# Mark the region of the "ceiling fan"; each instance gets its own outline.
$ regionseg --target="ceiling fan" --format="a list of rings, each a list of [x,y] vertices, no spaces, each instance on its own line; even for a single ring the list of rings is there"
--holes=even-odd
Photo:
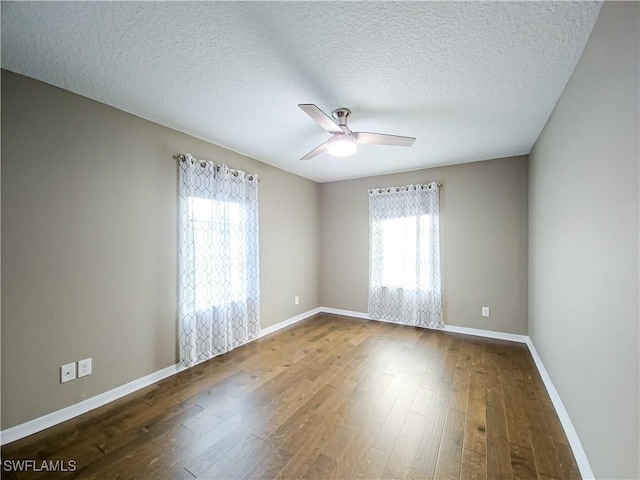
[[[385,134],[365,132],[352,132],[347,125],[347,119],[351,112],[346,108],[338,108],[331,113],[335,121],[328,116],[314,104],[299,104],[298,106],[324,129],[332,135],[328,140],[305,155],[299,160],[308,160],[322,153],[326,150],[330,155],[339,156],[346,156],[351,155],[356,152],[358,144],[370,144],[400,146],[410,146],[415,142],[416,138]]]

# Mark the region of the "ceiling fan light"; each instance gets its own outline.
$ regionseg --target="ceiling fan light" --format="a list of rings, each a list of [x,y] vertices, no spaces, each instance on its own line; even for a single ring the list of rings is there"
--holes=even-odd
[[[357,145],[353,137],[349,135],[335,135],[327,141],[327,150],[330,155],[335,156],[348,156],[354,154],[357,150]]]

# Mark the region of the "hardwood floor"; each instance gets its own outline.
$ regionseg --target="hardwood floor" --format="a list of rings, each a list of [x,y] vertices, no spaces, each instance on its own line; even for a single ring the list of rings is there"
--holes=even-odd
[[[3,478],[137,478],[150,479],[235,478],[326,479],[379,478],[422,479],[572,479],[581,478],[568,442],[526,345],[350,318],[321,314],[171,377],[113,403],[45,431],[1,447],[3,463],[8,459],[76,461],[76,472],[3,472]]]

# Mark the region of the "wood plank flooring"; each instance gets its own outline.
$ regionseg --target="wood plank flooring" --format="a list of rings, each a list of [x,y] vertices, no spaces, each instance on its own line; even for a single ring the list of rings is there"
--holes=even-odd
[[[5,479],[59,478],[224,479],[488,479],[576,479],[580,476],[568,442],[526,345],[331,315],[321,314],[164,380],[117,401],[45,431],[1,447],[2,461],[22,459],[76,461],[75,472],[2,472]]]

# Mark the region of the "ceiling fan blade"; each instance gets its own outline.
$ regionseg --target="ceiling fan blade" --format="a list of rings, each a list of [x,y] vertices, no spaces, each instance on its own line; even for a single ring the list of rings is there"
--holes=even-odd
[[[330,133],[343,133],[343,129],[339,126],[328,116],[314,104],[299,104],[298,106],[306,113],[324,129]]]
[[[299,160],[309,160],[314,157],[322,153],[326,150],[328,145],[327,142],[325,142],[308,153]]]
[[[412,146],[416,139],[417,138],[411,137],[375,133],[365,132],[353,132],[353,136],[357,144],[372,144],[398,146]]]

